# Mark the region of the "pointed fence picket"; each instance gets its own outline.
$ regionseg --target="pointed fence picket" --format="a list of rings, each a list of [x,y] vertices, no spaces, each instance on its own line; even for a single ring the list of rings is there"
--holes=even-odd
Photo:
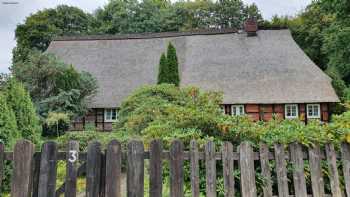
[[[149,168],[149,197],[156,197],[166,196],[163,192],[163,184],[165,177],[162,170],[167,169],[164,165],[169,164],[170,196],[175,197],[184,196],[184,186],[185,180],[190,180],[191,185],[192,197],[199,197],[201,191],[207,191],[205,196],[214,197],[218,195],[218,176],[222,176],[224,193],[224,197],[231,197],[238,195],[245,197],[254,197],[259,195],[256,180],[258,171],[264,178],[264,183],[261,187],[261,195],[265,197],[278,196],[294,196],[298,197],[315,196],[349,196],[350,190],[350,145],[346,143],[341,144],[339,155],[333,145],[327,144],[323,150],[317,145],[308,148],[294,142],[288,146],[277,144],[270,148],[265,144],[260,143],[258,147],[254,147],[248,142],[241,143],[234,153],[234,148],[230,142],[223,143],[222,147],[217,147],[211,140],[204,145],[204,151],[200,152],[196,141],[191,141],[189,151],[185,151],[183,143],[177,139],[171,143],[169,151],[163,150],[163,143],[159,140],[155,140],[150,143],[149,150],[144,151],[144,144],[140,141],[132,141],[128,143],[127,150],[123,151],[120,142],[113,140],[108,144],[104,152],[99,142],[90,142],[86,152],[79,152],[79,142],[71,141],[67,146],[67,151],[59,152],[56,142],[48,142],[44,143],[40,152],[35,152],[33,143],[23,140],[17,142],[13,152],[5,152],[5,146],[0,142],[0,189],[4,175],[4,162],[9,159],[13,163],[13,173],[11,185],[11,197],[43,196],[50,197],[58,197],[63,194],[67,197],[77,197],[77,178],[83,175],[86,177],[86,197],[121,197],[126,193],[128,197],[135,197],[144,196],[144,190],[145,166]],[[66,176],[64,184],[56,189],[57,164],[59,160],[66,161]],[[324,172],[322,168],[321,162],[326,162],[331,189],[331,194],[325,194]],[[122,164],[126,163],[127,189],[123,192],[122,183]],[[305,161],[310,167],[310,184],[308,189],[305,173]],[[200,177],[200,165],[204,165],[205,177]],[[190,174],[185,174],[184,167],[189,164]],[[239,179],[234,175],[234,171],[240,169]],[[200,179],[204,180],[205,186],[204,190],[200,186]],[[290,175],[287,169],[287,165],[291,165],[293,170]],[[218,167],[222,167],[222,173],[217,173]],[[345,179],[340,181],[340,172]],[[290,181],[287,177],[292,177]],[[145,162],[148,158],[149,162]]]

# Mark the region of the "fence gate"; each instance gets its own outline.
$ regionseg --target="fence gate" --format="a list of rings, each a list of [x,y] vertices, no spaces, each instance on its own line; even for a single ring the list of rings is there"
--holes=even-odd
[[[185,151],[183,143],[177,139],[172,142],[168,151],[163,151],[162,141],[154,140],[149,145],[149,149],[145,152],[143,143],[139,141],[130,141],[125,151],[122,150],[122,146],[118,141],[112,140],[103,151],[99,142],[89,142],[87,152],[79,152],[79,144],[74,141],[69,142],[66,152],[59,152],[56,142],[46,142],[42,147],[41,152],[35,152],[34,145],[28,141],[23,140],[17,142],[12,152],[4,152],[4,145],[0,143],[0,187],[4,174],[4,160],[12,160],[13,172],[11,182],[11,197],[58,197],[62,195],[66,197],[77,197],[77,177],[86,177],[86,190],[82,196],[91,197],[139,197],[144,196],[144,185],[145,177],[149,178],[148,194],[152,197],[159,197],[163,195],[174,197],[184,196],[184,179],[189,180],[190,187],[192,197],[199,197],[201,192],[210,197],[216,197],[220,188],[225,197],[241,196],[246,197],[264,196],[269,197],[274,196],[285,197],[290,196],[305,197],[310,195],[319,197],[326,196],[350,196],[350,145],[344,142],[340,148],[340,156],[338,156],[333,145],[327,144],[323,150],[317,145],[311,148],[307,148],[297,143],[290,144],[287,148],[280,144],[276,144],[271,148],[264,144],[260,144],[259,147],[252,147],[250,143],[246,142],[241,143],[236,149],[228,142],[223,143],[221,147],[215,147],[214,143],[210,141],[205,144],[203,153],[199,151],[196,141],[191,141],[189,150]],[[59,188],[56,184],[57,174],[57,165],[60,160],[66,161],[66,176],[65,181]],[[164,194],[163,185],[165,177],[169,180],[169,194]],[[124,172],[126,175],[126,189],[122,189]],[[163,168],[169,169],[168,176],[163,175]],[[263,179],[262,183],[257,188],[258,179]],[[200,177],[201,171],[205,171],[205,177]],[[325,182],[331,187],[325,189]],[[202,179],[205,189],[200,183]],[[184,170],[186,165],[189,173]],[[146,172],[150,176],[145,176]]]

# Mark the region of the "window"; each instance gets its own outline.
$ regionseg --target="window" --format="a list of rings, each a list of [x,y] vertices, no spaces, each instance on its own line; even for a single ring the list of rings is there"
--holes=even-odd
[[[232,114],[233,116],[237,116],[244,115],[244,105],[232,105],[231,108]]]
[[[225,109],[225,105],[220,105],[220,111],[223,113],[221,114],[226,114]]]
[[[320,104],[307,104],[307,117],[310,118],[320,118]]]
[[[111,109],[105,109],[104,112],[104,118],[105,122],[115,122],[117,119],[117,110],[113,108],[109,108]]]
[[[286,104],[285,107],[285,118],[289,119],[298,118],[298,105],[296,104]]]

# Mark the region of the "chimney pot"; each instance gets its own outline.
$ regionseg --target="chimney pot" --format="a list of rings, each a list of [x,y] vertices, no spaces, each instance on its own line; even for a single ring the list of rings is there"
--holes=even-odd
[[[247,33],[247,36],[256,36],[257,34],[258,27],[257,22],[255,19],[251,18],[247,20],[246,20],[244,24],[244,28]]]

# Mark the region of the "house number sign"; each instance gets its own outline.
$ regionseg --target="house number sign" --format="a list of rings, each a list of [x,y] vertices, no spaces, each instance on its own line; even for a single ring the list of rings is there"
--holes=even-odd
[[[77,162],[76,161],[78,158],[78,152],[75,150],[70,150],[69,153],[69,157],[68,161],[71,163]]]

